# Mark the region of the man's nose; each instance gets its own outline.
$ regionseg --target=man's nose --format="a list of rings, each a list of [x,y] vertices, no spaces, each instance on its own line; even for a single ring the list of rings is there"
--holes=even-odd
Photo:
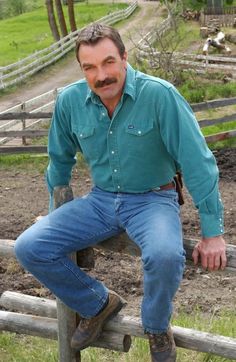
[[[102,81],[107,78],[107,75],[105,69],[103,67],[99,67],[97,70],[97,80]]]

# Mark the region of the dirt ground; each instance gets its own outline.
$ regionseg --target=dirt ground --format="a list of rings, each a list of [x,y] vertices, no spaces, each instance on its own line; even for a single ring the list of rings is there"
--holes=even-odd
[[[14,239],[24,230],[33,223],[36,217],[47,213],[48,197],[43,175],[36,172],[12,171],[0,170],[0,199],[1,203],[0,214],[0,221],[1,239]],[[217,313],[222,310],[229,309],[234,310],[236,303],[236,275],[232,273],[221,272],[213,273],[206,272],[187,264],[185,271],[184,278],[175,299],[175,312],[177,313],[180,309],[190,313],[196,307],[205,312]],[[96,267],[90,273],[104,282],[110,288],[114,289],[129,301],[128,307],[134,315],[139,315],[139,306],[142,296],[142,267],[139,258],[107,252],[96,251]],[[236,209],[235,205],[236,195],[236,149],[223,149],[215,152],[220,171],[220,184],[222,196],[225,207],[225,237],[228,243],[236,245],[236,226],[235,221]],[[12,260],[0,259],[0,294],[7,290],[17,291],[32,295],[54,298],[49,291],[44,288],[30,275]],[[197,213],[185,189],[185,204],[182,208],[182,216],[183,228],[185,237],[199,238],[199,225]],[[79,195],[88,191],[91,185],[89,176],[86,172],[79,176],[79,170],[75,169],[72,181],[73,190],[75,195]]]

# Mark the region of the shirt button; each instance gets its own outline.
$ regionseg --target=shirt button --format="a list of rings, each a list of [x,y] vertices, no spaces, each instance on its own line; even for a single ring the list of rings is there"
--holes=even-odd
[[[118,184],[117,188],[120,189],[121,188]]]
[[[80,136],[81,137],[84,135],[81,133]]]
[[[117,171],[117,169],[114,169],[115,174]]]
[[[111,153],[114,154],[116,152],[112,150]]]
[[[112,134],[114,132],[111,131],[108,133]]]
[[[143,133],[139,130],[138,133],[139,134]]]
[[[103,111],[102,116],[105,116],[105,113]]]

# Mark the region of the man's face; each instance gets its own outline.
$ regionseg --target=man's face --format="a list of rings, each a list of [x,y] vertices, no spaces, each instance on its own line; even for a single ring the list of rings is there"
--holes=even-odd
[[[79,57],[81,68],[91,90],[99,96],[101,100],[106,106],[113,105],[118,103],[122,94],[126,76],[127,58],[127,54],[125,53],[122,59],[116,46],[109,38],[101,39],[96,45],[90,45],[82,44],[79,49]]]

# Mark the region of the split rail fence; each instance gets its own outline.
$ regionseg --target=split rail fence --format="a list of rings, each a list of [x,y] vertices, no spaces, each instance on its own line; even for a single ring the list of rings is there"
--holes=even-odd
[[[27,108],[24,104],[18,106],[17,111],[13,112],[6,112],[0,113],[0,124],[7,121],[8,128],[9,126],[8,121],[13,123],[14,127],[17,125],[18,129],[5,130],[0,127],[0,143],[0,154],[25,153],[47,153],[47,147],[42,145],[27,145],[27,138],[31,138],[47,136],[49,130],[45,129],[32,129],[37,124],[48,119],[48,126],[52,115],[52,108],[55,100],[53,100],[43,107],[51,110],[46,111],[38,111],[38,107],[33,111],[23,111]],[[191,105],[194,112],[200,112],[200,111],[218,108],[222,108],[227,106],[236,105],[236,97],[231,98],[214,100]],[[227,122],[236,121],[236,112],[223,117],[211,119],[203,119],[199,121],[200,128],[202,128],[219,124],[226,124]],[[209,135],[205,137],[206,141],[209,143],[225,140],[236,136],[236,129],[234,128],[230,130]],[[14,146],[16,145],[3,144],[14,138],[22,138],[22,145]],[[27,120],[32,120],[28,126],[27,124]],[[24,129],[19,129],[19,122],[21,126]],[[20,113],[19,109],[24,109]]]
[[[207,72],[219,72],[223,73],[230,74],[235,78],[236,74],[236,58],[230,57],[225,57],[205,55],[201,55],[186,53],[177,52],[169,53],[159,51],[149,46],[145,46],[147,47],[143,47],[137,51],[136,56],[139,61],[143,61],[146,60],[153,69],[159,69],[162,61],[165,61],[165,65],[166,63],[173,64],[173,66],[188,70],[192,69],[196,72],[206,73]]]
[[[46,67],[61,58],[75,47],[75,43],[78,33],[82,29],[79,29],[69,34],[47,48],[36,52],[33,54],[17,62],[0,68],[0,90],[5,88],[16,84],[22,81],[28,77],[36,73],[40,70]],[[132,3],[125,9],[112,13],[98,20],[97,22],[101,22],[104,24],[110,25],[114,24],[119,21],[123,20],[129,17],[134,11],[137,8],[138,4],[137,0]]]

